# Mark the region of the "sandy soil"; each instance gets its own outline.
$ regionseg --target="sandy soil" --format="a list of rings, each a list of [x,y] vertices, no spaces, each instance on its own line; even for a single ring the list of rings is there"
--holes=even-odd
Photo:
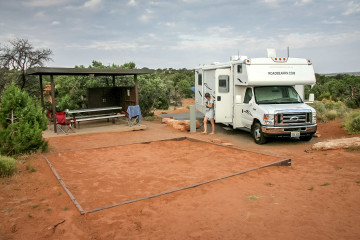
[[[292,159],[293,167],[270,167],[179,192],[81,216],[54,176],[44,159],[43,155],[33,155],[19,164],[17,173],[11,178],[0,179],[0,239],[360,239],[360,156],[359,151],[333,150],[329,151],[310,151],[311,145],[316,142],[331,138],[348,137],[340,126],[340,122],[319,125],[320,138],[315,138],[310,142],[279,140],[260,146],[253,143],[248,133],[235,132],[211,136],[198,134],[181,133],[171,128],[156,122],[147,122],[147,130],[134,132],[95,133],[91,134],[59,137],[50,139],[51,150],[48,154],[64,176],[68,174],[76,176],[70,165],[60,163],[62,157],[54,158],[57,153],[76,164],[81,164],[80,159],[89,153],[101,162],[131,153],[139,157],[144,152],[144,161],[156,159],[160,156],[170,156],[174,151],[162,144],[158,148],[158,152],[149,152],[148,145],[138,145],[139,151],[124,150],[120,145],[185,136],[207,140],[220,139],[225,142],[230,142],[244,149]],[[108,183],[95,175],[87,176],[100,184],[94,187],[89,181],[87,188],[92,190],[90,199],[85,199],[84,205],[91,207],[92,202],[111,202],[118,193],[100,192],[101,188],[107,189]],[[162,165],[141,167],[134,160],[134,171],[143,176],[152,176],[151,172],[146,172],[146,168],[168,177],[173,173],[168,162],[166,168],[170,171],[163,171]],[[221,160],[213,153],[209,164],[225,172],[229,170],[227,164],[216,164]],[[141,182],[121,182],[134,190],[139,189],[150,192],[151,188],[141,188]],[[206,177],[206,170],[193,177],[199,178]],[[94,158],[87,158],[87,165],[93,166]],[[107,152],[105,147],[110,147],[112,154],[103,157]],[[94,171],[103,171],[102,167],[97,163]],[[82,179],[87,173],[78,173],[78,180]],[[81,195],[79,186],[77,191],[73,185],[75,193]],[[178,144],[179,148],[191,148]],[[187,171],[184,163],[182,171]],[[199,160],[203,166],[205,160]],[[126,173],[121,179],[126,180]],[[164,185],[158,184],[156,188]],[[194,170],[190,169],[189,174]]]
[[[192,142],[188,140],[182,141],[169,141],[153,142],[149,144],[133,144],[99,149],[65,152],[46,155],[57,171],[57,172],[80,204],[86,210],[102,207],[175,189],[222,177],[282,160],[281,158],[228,148],[212,144],[200,142]]]

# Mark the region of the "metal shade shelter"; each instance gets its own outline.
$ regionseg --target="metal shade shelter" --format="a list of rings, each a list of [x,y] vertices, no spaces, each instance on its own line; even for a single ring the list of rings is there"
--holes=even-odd
[[[97,76],[112,76],[113,86],[115,86],[115,76],[133,75],[135,84],[135,101],[137,106],[139,104],[138,99],[138,83],[137,76],[143,74],[152,74],[156,70],[148,69],[114,69],[82,68],[63,68],[41,67],[31,68],[26,71],[26,75],[38,75],[39,77],[40,83],[41,103],[44,110],[44,103],[43,88],[42,75],[50,75],[51,86],[52,112],[53,116],[56,116],[55,90],[54,76],[65,75],[79,75],[96,77]],[[56,134],[57,130],[56,125],[56,121],[54,121],[54,131]]]

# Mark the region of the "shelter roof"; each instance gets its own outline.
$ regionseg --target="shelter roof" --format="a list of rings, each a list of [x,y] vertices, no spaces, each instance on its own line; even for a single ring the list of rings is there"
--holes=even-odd
[[[104,69],[96,68],[64,68],[42,67],[37,67],[35,68],[31,68],[26,71],[27,76],[28,75],[81,75],[104,76],[110,76],[129,75],[133,75],[150,74],[154,73],[155,70],[151,69],[114,69],[102,68]]]

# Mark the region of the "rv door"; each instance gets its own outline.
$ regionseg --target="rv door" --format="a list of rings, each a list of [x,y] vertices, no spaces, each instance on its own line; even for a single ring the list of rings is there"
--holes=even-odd
[[[241,117],[242,125],[246,128],[251,129],[251,127],[253,120],[254,108],[252,107],[253,95],[252,88],[248,87],[246,90],[244,98],[244,100],[241,105]]]
[[[231,72],[229,67],[225,69],[217,69],[215,75],[216,79],[215,81],[216,85],[215,88],[216,92],[215,107],[215,121],[223,123],[232,123],[233,117],[233,88],[232,79],[230,76]]]

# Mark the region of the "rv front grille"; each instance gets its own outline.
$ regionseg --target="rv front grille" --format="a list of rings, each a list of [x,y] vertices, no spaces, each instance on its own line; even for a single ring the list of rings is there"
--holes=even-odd
[[[312,119],[312,113],[310,112],[290,112],[288,113],[281,113],[275,114],[275,125],[295,125],[310,124]]]

